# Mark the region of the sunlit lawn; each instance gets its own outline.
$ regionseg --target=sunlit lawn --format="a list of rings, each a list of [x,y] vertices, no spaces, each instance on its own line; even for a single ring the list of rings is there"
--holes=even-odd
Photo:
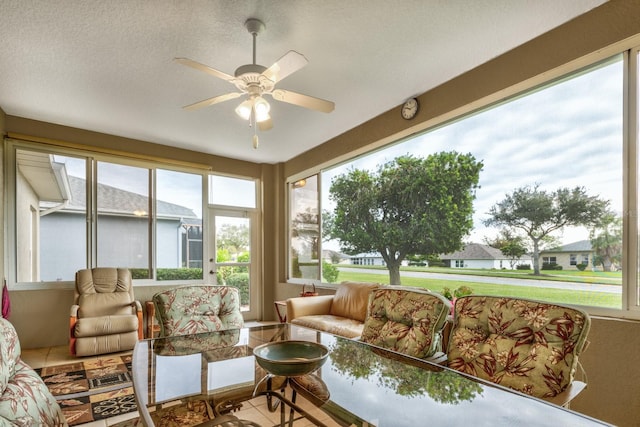
[[[558,289],[472,282],[408,277],[403,277],[401,272],[402,285],[426,288],[433,291],[441,292],[445,286],[452,290],[460,286],[469,286],[475,294],[506,296],[515,296],[553,302],[612,308],[621,308],[621,295],[601,292],[566,289]],[[621,273],[599,273],[603,275],[615,275],[619,276],[603,276],[604,281],[600,279],[594,282],[591,275],[586,274],[594,272],[570,272],[554,271],[553,274],[565,272],[554,279],[557,280],[590,283],[603,283],[607,284],[620,283],[621,279]],[[337,281],[353,281],[372,282],[389,284],[389,275],[380,274],[362,273],[354,271],[340,271]],[[481,270],[473,270],[473,273],[467,269],[465,273],[479,276],[522,277],[515,274],[511,275],[495,274],[503,271]],[[544,280],[541,276],[531,277],[531,272],[523,272],[533,279]],[[460,274],[460,270],[446,269],[450,273]],[[437,269],[429,268],[429,272],[440,272],[445,269]],[[586,273],[581,280],[581,275],[575,273]],[[417,270],[413,271],[426,271],[426,269]],[[553,280],[550,276],[547,280]]]

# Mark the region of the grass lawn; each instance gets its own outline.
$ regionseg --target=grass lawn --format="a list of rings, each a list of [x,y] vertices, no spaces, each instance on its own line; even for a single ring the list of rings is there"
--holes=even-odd
[[[437,279],[402,277],[402,285],[426,288],[433,291],[441,292],[445,286],[452,290],[463,285],[471,288],[474,294],[514,296],[539,300],[561,303],[603,307],[619,309],[621,305],[621,295],[601,292],[566,289],[557,289],[471,282],[452,281]],[[355,281],[385,283],[389,283],[388,275],[375,274],[352,271],[340,271],[337,281]],[[555,280],[570,281],[589,283],[594,283],[587,280],[577,280],[575,274],[555,277]],[[504,275],[492,274],[474,274],[476,275],[506,277]],[[440,272],[445,269],[429,269],[430,272]],[[459,270],[452,272],[451,269],[447,269],[449,273],[459,274]],[[423,269],[413,271],[427,271]],[[519,276],[506,276],[510,278]],[[540,276],[534,278],[540,280]],[[576,280],[568,280],[570,277]],[[609,284],[612,282],[603,282]]]

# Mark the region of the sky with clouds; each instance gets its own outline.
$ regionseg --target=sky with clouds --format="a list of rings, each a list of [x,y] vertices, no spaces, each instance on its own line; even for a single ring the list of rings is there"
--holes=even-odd
[[[454,150],[461,153],[470,153],[484,163],[474,205],[474,229],[466,241],[482,243],[484,237],[494,238],[498,230],[485,228],[482,223],[491,207],[519,187],[539,184],[541,189],[551,191],[564,187],[584,186],[588,194],[610,200],[610,207],[617,212],[622,212],[622,156],[623,68],[622,61],[618,60],[581,75],[465,118],[327,171],[323,175],[323,210],[334,208],[328,199],[328,190],[332,179],[352,168],[376,170],[378,165],[404,154],[425,157],[432,153]],[[588,230],[571,228],[556,236],[565,244],[588,238]]]

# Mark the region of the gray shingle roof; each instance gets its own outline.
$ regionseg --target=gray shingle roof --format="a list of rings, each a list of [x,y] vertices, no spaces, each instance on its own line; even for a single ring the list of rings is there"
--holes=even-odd
[[[448,254],[442,255],[440,259],[447,260],[453,260],[457,259],[468,260],[484,260],[507,259],[507,258],[500,250],[487,245],[484,245],[476,243],[469,243],[461,250]]]
[[[133,212],[138,211],[148,212],[149,208],[149,197],[102,184],[98,184],[98,207],[101,212],[107,213],[133,215]],[[84,210],[86,206],[86,182],[84,179],[72,176],[68,176],[71,192],[71,199],[68,205],[67,209],[72,210]],[[158,217],[191,218],[198,218],[192,209],[180,205],[158,200],[156,209]]]
[[[551,253],[564,252],[587,252],[592,250],[592,245],[590,240],[583,240],[571,243],[558,247],[550,249],[545,249],[539,253],[548,253],[553,252]]]

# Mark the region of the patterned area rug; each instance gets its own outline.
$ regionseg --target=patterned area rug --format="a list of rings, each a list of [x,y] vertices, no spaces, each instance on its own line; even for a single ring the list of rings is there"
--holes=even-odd
[[[96,359],[42,368],[36,370],[58,401],[70,426],[86,423],[129,413],[137,410],[131,380],[131,355],[123,356],[107,356]]]

